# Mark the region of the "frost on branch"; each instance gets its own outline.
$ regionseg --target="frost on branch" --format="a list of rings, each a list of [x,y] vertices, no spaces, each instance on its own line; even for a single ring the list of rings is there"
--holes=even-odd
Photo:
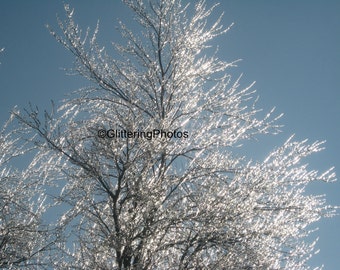
[[[60,258],[55,263],[54,268],[109,269],[308,269],[307,261],[312,253],[315,243],[304,242],[311,229],[310,225],[322,217],[335,214],[333,209],[325,205],[324,197],[305,194],[305,187],[309,182],[319,180],[330,181],[336,178],[331,170],[321,175],[314,171],[309,171],[301,159],[321,149],[321,143],[294,142],[292,138],[271,153],[265,161],[249,162],[247,157],[240,157],[234,153],[235,147],[260,134],[277,133],[279,127],[271,111],[263,118],[259,117],[252,86],[241,89],[240,78],[233,79],[227,71],[237,63],[221,61],[215,53],[211,53],[210,41],[229,30],[221,26],[221,17],[211,24],[209,17],[215,8],[207,9],[204,0],[183,7],[179,0],[159,1],[124,0],[135,15],[136,21],[143,30],[138,35],[121,23],[120,28],[126,44],[112,44],[120,57],[113,59],[97,41],[98,24],[92,35],[90,29],[83,33],[73,18],[73,10],[65,4],[66,20],[58,19],[61,35],[50,29],[52,35],[75,56],[74,71],[92,82],[91,86],[80,89],[60,106],[55,116],[45,113],[45,119],[41,121],[38,111],[34,110],[15,114],[32,135],[31,141],[40,149],[30,166],[46,183],[58,185],[62,189],[56,200],[57,204],[66,205],[67,209],[59,218],[58,227],[63,229],[65,243],[60,246]],[[188,131],[189,139],[98,138],[98,130],[109,130],[150,131],[155,129],[169,131]]]

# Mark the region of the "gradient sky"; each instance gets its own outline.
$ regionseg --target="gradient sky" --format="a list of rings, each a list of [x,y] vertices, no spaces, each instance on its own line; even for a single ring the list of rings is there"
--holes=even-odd
[[[234,22],[235,24],[227,34],[215,40],[213,45],[219,45],[219,57],[228,61],[243,59],[231,73],[236,77],[243,72],[243,87],[256,80],[255,88],[260,97],[258,106],[266,112],[275,106],[277,114],[284,113],[284,117],[278,122],[284,125],[281,135],[260,137],[258,142],[252,142],[245,150],[252,157],[261,159],[275,146],[280,146],[293,132],[296,139],[326,140],[326,149],[308,160],[311,169],[325,170],[332,166],[336,166],[336,173],[340,175],[339,141],[340,137],[340,50],[340,0],[287,0],[281,1],[259,0],[228,0],[222,2],[214,12],[215,17],[224,12],[223,24],[227,26]],[[90,26],[93,30],[99,18],[101,31],[99,38],[106,46],[110,46],[110,41],[120,41],[119,34],[115,27],[119,18],[128,25],[132,25],[131,13],[117,0],[74,0],[70,1],[48,0],[0,0],[0,48],[5,47],[5,51],[0,56],[0,120],[2,124],[8,117],[10,111],[16,104],[20,108],[27,107],[29,101],[43,109],[49,109],[51,98],[58,103],[67,93],[89,84],[77,76],[66,76],[64,69],[72,66],[72,56],[55,41],[44,26],[48,23],[57,30],[56,13],[63,17],[63,2],[69,3],[75,10],[77,22],[84,28]],[[319,230],[315,235],[321,237],[316,247],[321,249],[320,253],[310,261],[310,265],[315,266],[324,264],[326,269],[338,269],[340,262],[340,216],[317,223]],[[329,204],[340,205],[340,181],[330,184],[314,184],[308,189],[309,193],[326,194]],[[207,0],[208,5],[216,2]]]

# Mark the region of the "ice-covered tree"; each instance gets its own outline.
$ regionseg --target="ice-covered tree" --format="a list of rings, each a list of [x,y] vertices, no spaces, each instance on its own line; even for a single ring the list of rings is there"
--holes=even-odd
[[[42,269],[47,269],[51,265],[50,260],[53,260],[53,253],[58,235],[57,230],[48,225],[43,223],[43,216],[48,206],[45,202],[46,196],[44,186],[44,182],[37,178],[30,166],[23,170],[13,166],[18,164],[18,160],[36,148],[29,141],[25,141],[26,133],[20,128],[14,126],[13,123],[15,111],[7,122],[1,127],[0,134],[0,269]],[[4,50],[5,49],[0,49],[0,53]]]
[[[307,261],[313,253],[315,242],[310,243],[306,241],[314,222],[333,213],[333,209],[327,206],[322,196],[305,194],[305,186],[312,181],[330,181],[336,178],[332,170],[322,173],[309,170],[303,162],[303,158],[322,149],[322,143],[298,142],[291,138],[270,153],[264,161],[251,162],[248,157],[240,157],[235,147],[258,135],[277,132],[276,118],[270,112],[261,119],[253,97],[252,85],[241,89],[239,79],[232,79],[227,70],[236,64],[222,61],[210,47],[210,41],[228,30],[220,25],[221,17],[215,23],[208,20],[214,8],[207,8],[204,1],[195,1],[194,6],[181,4],[180,0],[124,0],[125,4],[130,7],[141,30],[135,34],[121,22],[120,29],[126,43],[113,45],[119,56],[112,57],[97,43],[98,25],[93,32],[83,32],[73,19],[73,10],[65,4],[66,20],[58,19],[62,34],[51,30],[52,35],[75,56],[75,72],[92,82],[92,86],[81,89],[61,105],[55,115],[45,114],[44,121],[35,110],[26,113],[17,113],[17,117],[24,123],[40,150],[32,162],[31,169],[48,183],[59,185],[62,189],[55,202],[68,206],[57,222],[66,239],[54,268],[66,269],[308,269]]]
[[[22,171],[16,168],[12,168],[11,164],[12,160],[21,156],[29,150],[26,143],[24,145],[19,137],[22,133],[16,134],[16,131],[8,131],[7,128],[11,121],[8,121],[0,132],[0,181],[1,185],[0,192],[0,269],[38,269],[44,269],[47,267],[50,253],[54,241],[50,240],[56,236],[51,234],[48,226],[42,224],[42,216],[45,212],[46,206],[44,202],[45,197],[42,184],[39,179],[34,178],[30,171]]]

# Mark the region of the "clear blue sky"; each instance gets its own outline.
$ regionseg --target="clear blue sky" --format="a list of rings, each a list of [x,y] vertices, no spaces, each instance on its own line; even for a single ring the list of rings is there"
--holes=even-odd
[[[216,9],[215,16],[224,11],[223,25],[228,25],[235,21],[235,26],[225,36],[218,38],[214,43],[220,47],[219,57],[226,60],[244,59],[232,73],[236,75],[244,73],[243,79],[244,85],[253,81],[260,97],[259,106],[267,110],[276,105],[277,112],[285,114],[280,123],[284,124],[283,133],[278,136],[260,138],[258,143],[261,147],[249,146],[252,157],[263,157],[273,146],[282,144],[292,133],[296,133],[296,139],[327,140],[326,149],[309,160],[311,168],[323,170],[335,165],[338,176],[340,173],[339,143],[340,137],[340,14],[340,1],[334,0],[287,0],[283,1],[257,0],[226,0]],[[62,68],[72,66],[72,58],[70,53],[63,49],[49,34],[45,26],[47,22],[57,30],[56,13],[63,17],[63,0],[30,0],[0,0],[0,48],[5,47],[5,51],[0,56],[0,121],[4,122],[13,106],[26,107],[29,101],[43,109],[50,108],[50,100],[60,101],[69,92],[87,84],[78,77],[66,76]],[[132,19],[130,14],[119,0],[74,0],[65,2],[75,8],[77,22],[84,28],[89,26],[93,29],[98,19],[100,19],[101,38],[107,47],[111,41],[120,39],[118,33],[115,29],[118,17],[130,25]],[[336,217],[317,223],[320,229],[317,233],[320,237],[317,247],[321,249],[320,253],[311,260],[311,266],[324,264],[326,269],[338,269],[340,262],[340,218]],[[332,184],[313,185],[309,192],[327,194],[328,203],[340,205],[340,181]],[[207,0],[209,5],[216,1]]]

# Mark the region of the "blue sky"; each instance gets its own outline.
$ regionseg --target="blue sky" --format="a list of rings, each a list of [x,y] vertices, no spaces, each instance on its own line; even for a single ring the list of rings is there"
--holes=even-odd
[[[214,17],[224,12],[223,24],[226,26],[234,22],[235,24],[227,34],[215,40],[214,45],[220,45],[219,57],[225,60],[243,59],[232,73],[236,76],[243,73],[243,85],[256,81],[255,89],[260,97],[258,106],[267,111],[275,105],[277,113],[285,113],[280,123],[284,125],[282,134],[272,137],[261,137],[257,143],[262,147],[252,145],[248,148],[254,158],[262,158],[273,146],[282,144],[293,132],[296,139],[326,140],[325,150],[308,160],[312,169],[324,170],[332,166],[336,167],[337,174],[340,175],[339,141],[340,135],[340,20],[340,0],[299,0],[272,1],[268,0],[232,0],[222,2],[216,10]],[[129,25],[132,20],[131,15],[119,0],[102,0],[98,1],[82,0],[62,1],[56,0],[51,1],[39,0],[26,1],[14,0],[0,0],[0,48],[5,47],[5,51],[0,56],[0,122],[5,122],[13,106],[27,107],[29,101],[43,109],[50,109],[50,100],[60,101],[68,93],[88,84],[77,76],[66,76],[63,68],[72,67],[72,56],[50,36],[45,26],[48,23],[57,30],[56,13],[63,17],[63,2],[69,3],[75,9],[77,22],[84,28],[90,26],[93,30],[98,18],[100,22],[100,38],[108,47],[111,41],[120,40],[116,28],[118,17]],[[340,218],[336,217],[317,223],[320,229],[317,233],[320,237],[317,248],[321,249],[320,253],[311,260],[311,265],[325,264],[325,269],[337,269],[340,264]],[[340,205],[340,181],[332,184],[315,184],[308,190],[314,193],[327,194],[329,204]],[[216,2],[207,0],[208,5]]]

